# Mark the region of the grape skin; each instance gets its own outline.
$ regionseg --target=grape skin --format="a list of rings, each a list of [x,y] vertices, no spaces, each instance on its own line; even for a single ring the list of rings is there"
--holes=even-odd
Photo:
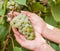
[[[18,16],[14,17],[10,24],[12,24],[10,25],[18,29],[18,31],[24,35],[27,39],[32,40],[35,38],[33,26],[31,24],[28,18],[25,14],[19,14]]]

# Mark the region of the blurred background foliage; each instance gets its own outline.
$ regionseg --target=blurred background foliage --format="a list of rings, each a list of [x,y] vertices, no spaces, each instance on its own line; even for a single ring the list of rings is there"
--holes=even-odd
[[[12,10],[19,12],[22,10],[29,11],[35,13],[39,16],[43,18],[45,22],[49,24],[58,28],[60,28],[60,0],[0,0],[0,51],[32,51],[27,49],[26,49],[20,46],[16,41],[10,26],[8,20],[7,21],[8,17],[7,14]],[[56,51],[60,51],[60,44],[57,44],[46,39],[48,44],[50,44]]]

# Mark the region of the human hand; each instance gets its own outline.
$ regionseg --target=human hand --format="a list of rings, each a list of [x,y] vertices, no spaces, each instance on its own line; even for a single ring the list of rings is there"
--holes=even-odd
[[[13,28],[12,29],[16,38],[16,41],[23,47],[24,47],[31,50],[38,51],[36,49],[38,49],[42,51],[43,50],[44,51],[45,50],[46,51],[47,48],[48,48],[48,51],[52,50],[51,51],[54,51],[53,48],[51,48],[48,44],[46,44],[46,41],[43,39],[43,37],[41,36],[41,32],[42,32],[43,28],[45,25],[44,21],[35,14],[33,13],[27,12],[26,11],[25,12],[23,11],[21,12],[22,13],[26,14],[28,17],[30,19],[31,23],[34,28],[34,31],[35,31],[35,39],[34,40],[27,40],[27,39],[25,39],[25,37],[18,32],[17,29]],[[9,21],[11,21],[13,18],[12,18],[12,14],[11,14],[12,12],[9,13],[9,18],[11,19]],[[20,13],[17,13],[17,12],[13,12],[13,16],[17,16]],[[40,47],[44,47],[44,49]],[[38,23],[36,24],[36,23]],[[47,47],[45,48],[45,47]],[[49,50],[49,49],[51,49]],[[42,22],[42,23],[41,22]],[[40,24],[41,23],[41,24]],[[43,23],[44,23],[44,24]],[[41,48],[41,49],[40,49]]]
[[[34,50],[43,45],[44,44],[46,44],[46,42],[42,37],[40,34],[35,31],[35,39],[33,40],[29,40],[25,39],[24,35],[21,34],[17,31],[18,30],[12,27],[12,29],[14,33],[16,40],[22,47],[32,50]]]
[[[41,34],[42,32],[43,31],[44,31],[45,26],[46,28],[46,23],[44,22],[42,18],[33,13],[31,13],[27,11],[22,11],[20,12],[27,15],[32,25],[37,32]],[[12,10],[8,15],[9,17],[8,19],[10,22],[13,18],[14,17],[20,14],[20,13],[16,12],[12,12]],[[13,17],[12,18],[12,16],[13,16]]]

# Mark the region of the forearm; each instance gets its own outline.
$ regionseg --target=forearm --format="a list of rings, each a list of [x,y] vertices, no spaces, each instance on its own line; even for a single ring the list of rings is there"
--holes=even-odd
[[[48,39],[57,43],[60,43],[60,29],[59,29],[47,24],[47,26],[45,28],[43,33],[42,34],[44,37]]]
[[[44,44],[42,45],[33,51],[55,51],[51,46],[47,44]]]

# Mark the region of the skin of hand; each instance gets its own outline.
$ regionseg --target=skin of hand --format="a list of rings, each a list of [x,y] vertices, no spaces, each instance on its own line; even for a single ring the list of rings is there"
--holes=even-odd
[[[16,38],[16,40],[21,46],[31,50],[33,50],[38,47],[42,45],[42,44],[46,44],[45,40],[44,40],[40,34],[35,31],[35,39],[33,40],[29,40],[25,39],[25,37],[17,31],[18,30],[12,27],[14,34]]]
[[[35,31],[35,39],[33,40],[28,40],[23,36],[25,35],[23,35],[17,31],[17,29],[12,27],[12,29],[14,33],[16,40],[22,47],[35,51],[48,51],[46,50],[51,51],[56,51],[49,45],[48,45],[41,35],[42,34],[40,34]]]
[[[24,12],[23,10],[22,13],[23,13],[27,15],[27,14],[30,14],[28,15],[31,22],[31,21],[35,32],[35,39],[34,40],[27,40],[27,39],[25,39],[25,37],[17,31],[18,30],[12,27],[12,29],[16,38],[16,41],[23,47],[27,48],[27,49],[34,50],[34,51],[47,51],[48,50],[48,51],[56,51],[52,47],[50,47],[43,38],[41,35],[41,33],[43,29],[43,26],[45,26],[45,24],[44,21],[35,14],[34,13],[26,12],[26,11]],[[11,21],[13,19],[11,18],[12,17],[12,12],[11,12],[8,14],[9,15],[9,21]],[[15,12],[13,13],[13,16],[17,16],[19,13]],[[42,24],[43,22],[44,24]],[[42,25],[41,27],[40,25]],[[37,20],[37,19],[39,19]],[[35,17],[35,18],[34,17]],[[42,22],[42,23],[41,22]],[[36,24],[37,23],[37,24]],[[40,23],[41,23],[41,24]],[[36,29],[37,28],[37,29]],[[48,49],[47,49],[48,48]]]
[[[48,24],[47,23],[45,29],[42,33],[43,37],[44,37],[56,43],[60,44],[60,29],[59,29]]]

